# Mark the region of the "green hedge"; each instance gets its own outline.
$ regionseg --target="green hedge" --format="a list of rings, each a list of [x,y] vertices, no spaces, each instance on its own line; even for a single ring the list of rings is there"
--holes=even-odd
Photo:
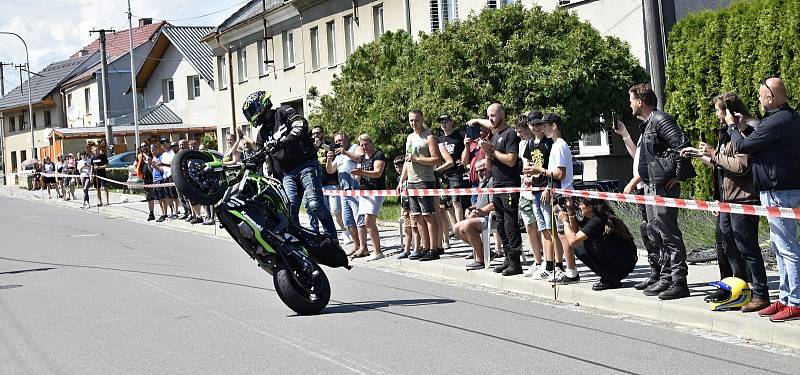
[[[671,113],[697,143],[703,131],[710,143],[716,143],[718,121],[714,115],[711,99],[718,94],[731,91],[738,93],[753,114],[762,114],[757,97],[759,82],[766,76],[778,76],[784,79],[788,87],[791,105],[796,108],[800,97],[792,97],[792,91],[800,82],[800,1],[767,0],[738,1],[726,8],[713,11],[705,11],[692,14],[676,24],[669,35],[666,92],[666,112]],[[685,187],[684,194],[702,199],[709,199],[711,195],[711,169],[697,164],[698,176]]]

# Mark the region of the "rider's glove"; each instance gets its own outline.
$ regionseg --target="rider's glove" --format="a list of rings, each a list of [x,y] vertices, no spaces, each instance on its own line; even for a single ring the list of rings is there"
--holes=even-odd
[[[271,139],[266,142],[265,141],[264,147],[267,151],[271,151],[277,148],[277,140],[273,139]]]

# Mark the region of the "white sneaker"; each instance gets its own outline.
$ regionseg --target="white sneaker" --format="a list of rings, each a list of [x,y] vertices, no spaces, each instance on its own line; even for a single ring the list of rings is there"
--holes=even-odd
[[[555,267],[555,272],[552,272],[550,276],[546,279],[550,282],[554,282],[560,279],[564,273],[565,272],[558,267]]]
[[[551,275],[550,271],[546,270],[546,266],[545,262],[542,262],[541,264],[535,267],[531,267],[531,268],[529,273],[532,278],[536,280],[540,280],[547,279]],[[529,276],[527,273],[525,276]]]

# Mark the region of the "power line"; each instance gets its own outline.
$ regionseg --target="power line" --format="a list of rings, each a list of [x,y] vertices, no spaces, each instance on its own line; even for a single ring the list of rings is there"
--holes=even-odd
[[[171,22],[182,21],[196,19],[206,17],[223,12],[232,8],[243,5],[249,2],[250,0],[245,1],[241,2],[222,9],[201,15],[197,16],[184,18],[174,19],[164,19],[164,21]],[[142,16],[134,15],[133,16],[138,18],[142,18]]]

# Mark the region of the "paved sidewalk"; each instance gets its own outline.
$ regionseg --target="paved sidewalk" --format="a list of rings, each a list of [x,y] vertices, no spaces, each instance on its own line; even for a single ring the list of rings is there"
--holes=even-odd
[[[591,285],[599,279],[587,268],[580,266],[581,282],[570,285],[560,285],[555,288],[551,283],[520,276],[504,277],[489,270],[466,271],[464,267],[468,261],[463,257],[472,250],[459,240],[451,240],[452,247],[440,261],[424,262],[395,259],[394,253],[399,252],[399,229],[397,223],[379,223],[385,254],[392,254],[379,261],[367,262],[362,258],[353,261],[354,266],[400,271],[421,274],[434,279],[450,280],[548,299],[556,299],[560,302],[608,310],[627,315],[644,317],[778,345],[800,348],[800,321],[781,323],[772,323],[754,313],[746,314],[737,311],[723,312],[711,312],[702,298],[714,289],[705,283],[719,279],[717,265],[691,265],[688,277],[691,297],[672,301],[662,301],[655,297],[648,297],[631,287],[646,277],[649,268],[644,257],[640,256],[639,264],[624,284],[626,288],[597,292],[591,290]],[[146,203],[141,196],[112,193],[110,206],[94,207],[96,194],[92,190],[90,200],[94,206],[88,210],[104,215],[121,218],[150,225],[167,226],[177,229],[221,238],[230,239],[226,231],[215,226],[194,225],[178,220],[170,220],[162,223],[146,222],[148,211]],[[75,192],[79,200],[66,202],[58,199],[47,199],[47,192],[21,190],[15,187],[0,186],[0,196],[11,196],[80,210],[81,192]],[[773,299],[777,296],[778,276],[773,272],[768,272],[769,285]],[[529,256],[525,265],[526,272],[532,260]],[[300,222],[307,223],[307,218],[303,215]],[[160,210],[156,206],[156,217]]]

